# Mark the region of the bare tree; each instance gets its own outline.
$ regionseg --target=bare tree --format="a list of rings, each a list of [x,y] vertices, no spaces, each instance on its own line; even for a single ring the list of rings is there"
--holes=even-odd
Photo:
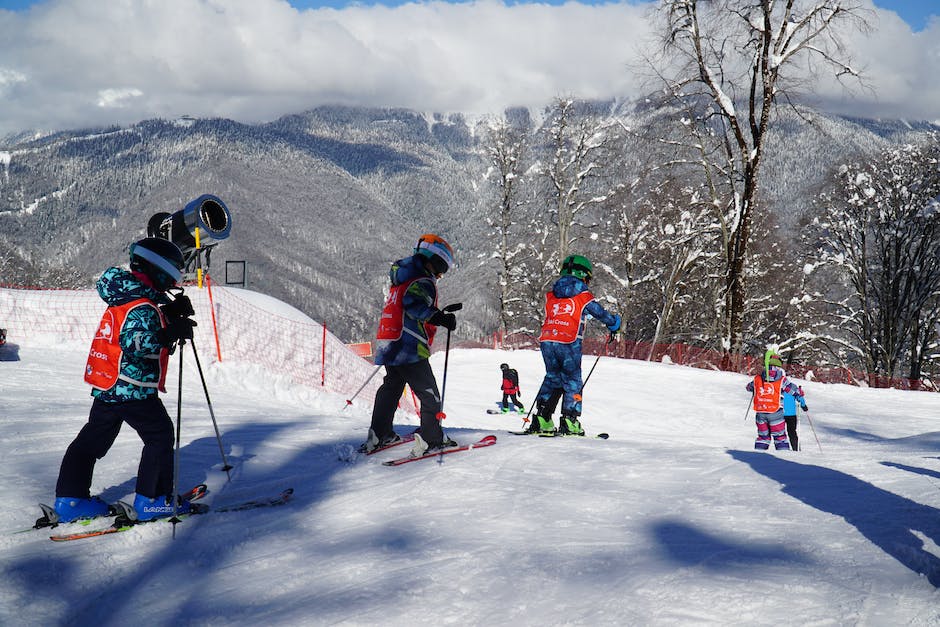
[[[691,114],[683,118],[691,158],[697,158],[713,195],[711,199],[724,232],[723,246],[724,268],[722,342],[733,353],[741,350],[748,294],[746,285],[749,245],[759,198],[760,173],[767,137],[772,125],[774,108],[781,102],[792,101],[796,81],[816,69],[806,69],[812,61],[829,68],[837,77],[855,76],[837,36],[844,24],[866,29],[860,2],[853,0],[663,0],[663,58],[652,63],[666,85],[665,93]]]

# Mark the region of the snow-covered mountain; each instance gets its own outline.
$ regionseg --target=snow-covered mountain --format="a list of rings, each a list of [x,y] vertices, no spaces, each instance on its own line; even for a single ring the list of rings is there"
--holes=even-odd
[[[383,294],[387,264],[407,253],[420,233],[441,232],[455,245],[461,267],[441,285],[443,299],[464,301],[467,332],[478,335],[496,328],[495,270],[480,263],[491,252],[486,215],[495,198],[482,177],[488,167],[481,146],[483,120],[469,120],[460,115],[430,115],[407,110],[323,107],[265,124],[243,124],[223,119],[148,120],[129,127],[62,132],[34,138],[25,134],[0,147],[0,284],[88,287],[105,266],[125,262],[128,244],[143,235],[151,214],[177,210],[202,193],[216,194],[228,204],[233,214],[232,236],[212,252],[213,279],[223,283],[227,261],[248,261],[248,285],[284,300],[326,323],[348,341],[369,338]],[[771,207],[795,221],[813,209],[812,197],[832,166],[857,153],[870,153],[931,128],[898,122],[813,117],[813,125],[794,115],[780,122],[765,167],[764,188]],[[631,117],[635,113],[623,103],[599,103],[582,109]]]
[[[61,133],[6,148],[0,174],[0,283],[51,286],[86,286],[107,265],[125,262],[127,245],[144,234],[149,217],[159,211],[174,212],[201,194],[210,193],[224,199],[232,212],[232,236],[213,251],[211,259],[216,281],[223,281],[226,260],[248,260],[248,285],[280,297],[327,322],[350,340],[372,331],[372,313],[382,302],[387,263],[409,253],[421,232],[454,232],[458,253],[475,245],[461,230],[476,208],[467,162],[468,139],[455,132],[456,123],[442,119],[429,124],[423,115],[395,110],[321,109],[262,125],[244,125],[227,120],[145,121],[131,127]]]

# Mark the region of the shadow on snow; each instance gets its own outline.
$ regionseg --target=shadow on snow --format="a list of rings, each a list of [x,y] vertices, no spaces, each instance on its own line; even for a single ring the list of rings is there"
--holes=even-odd
[[[940,587],[940,558],[925,549],[923,540],[913,533],[918,531],[940,545],[940,510],[916,502],[875,486],[845,473],[820,466],[791,462],[777,456],[754,452],[728,451],[734,459],[748,464],[757,472],[781,484],[782,492],[817,509],[840,517],[853,526],[871,542],[903,565],[916,573],[924,575],[933,586]],[[897,467],[918,472],[908,467]]]

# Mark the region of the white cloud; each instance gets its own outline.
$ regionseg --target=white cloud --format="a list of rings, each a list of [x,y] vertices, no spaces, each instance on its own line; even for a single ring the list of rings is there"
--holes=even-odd
[[[21,129],[76,127],[186,114],[260,121],[327,103],[397,106],[432,111],[497,112],[511,105],[542,107],[557,95],[630,98],[639,95],[644,78],[637,73],[638,51],[652,33],[645,16],[650,6],[613,3],[590,6],[571,2],[561,5],[518,4],[510,7],[496,0],[456,4],[432,1],[392,8],[377,6],[297,11],[283,0],[181,0],[102,2],[87,0],[48,0],[25,12],[0,12],[0,94],[3,98],[0,134]],[[872,73],[874,92],[859,92],[853,100],[836,88],[825,87],[818,92],[825,103],[864,114],[935,119],[940,106],[936,68],[940,59],[940,20],[916,35],[891,13],[877,11],[882,23],[872,38],[850,37],[859,65]]]
[[[130,99],[138,98],[143,95],[142,91],[136,88],[107,88],[99,91],[97,106],[103,108],[123,108],[131,106]]]

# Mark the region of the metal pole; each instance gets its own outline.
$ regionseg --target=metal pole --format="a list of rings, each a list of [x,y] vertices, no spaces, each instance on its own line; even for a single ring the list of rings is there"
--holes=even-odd
[[[583,391],[586,385],[598,363],[601,356],[602,355],[598,355],[595,361],[590,370],[588,375],[583,382],[580,390],[579,394],[583,394]],[[605,355],[610,344],[614,339],[614,334],[610,333],[607,341],[604,348]]]
[[[378,364],[370,375],[354,394],[351,398],[346,400],[346,404],[341,411],[346,409],[346,407],[350,406],[353,401],[366,386],[377,373],[382,366]]]
[[[446,415],[443,410],[444,408],[444,396],[446,385],[448,366],[451,335],[451,330],[447,328],[447,336],[445,350],[445,361],[444,370],[442,378],[441,395],[441,405],[440,410],[437,415],[437,419],[441,421],[445,419]],[[449,312],[459,311],[462,307],[462,303],[454,303],[444,307],[442,311]]]
[[[756,391],[756,389],[752,391],[752,395],[748,403],[746,411],[744,418],[745,422],[746,422],[750,413]]]
[[[812,420],[810,417],[808,412],[803,412],[809,422],[818,446],[821,453],[822,452],[822,448],[814,427]]]
[[[208,407],[215,432],[223,464],[222,470],[226,471],[229,482],[231,478],[230,471],[233,467],[227,462],[219,430],[209,394],[201,365],[194,342],[190,341],[195,359],[200,378],[204,391]]]
[[[179,457],[181,433],[181,412],[183,381],[183,357],[181,348],[179,355],[179,366],[178,389],[177,411],[176,434],[174,456],[174,463],[172,498],[174,511],[173,516],[169,521],[173,523],[172,532],[172,536],[175,540],[175,535],[176,525],[179,521],[178,514],[178,487],[179,465]],[[184,345],[186,340],[180,340],[180,346]]]

